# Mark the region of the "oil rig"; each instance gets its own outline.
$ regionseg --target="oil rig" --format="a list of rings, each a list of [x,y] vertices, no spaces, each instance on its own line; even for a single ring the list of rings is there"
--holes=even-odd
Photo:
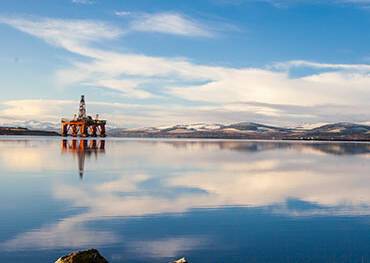
[[[62,118],[61,123],[61,135],[66,136],[70,135],[74,137],[80,136],[81,137],[98,137],[96,136],[105,137],[106,135],[105,128],[106,120],[99,120],[98,113],[94,120],[91,116],[87,116],[86,111],[86,107],[84,95],[82,94],[79,107],[78,115],[75,114],[73,120]]]

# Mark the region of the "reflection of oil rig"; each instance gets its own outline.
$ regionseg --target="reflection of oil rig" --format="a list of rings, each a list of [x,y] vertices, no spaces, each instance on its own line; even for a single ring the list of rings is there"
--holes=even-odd
[[[82,180],[84,172],[85,159],[86,155],[89,159],[93,153],[95,157],[97,160],[97,155],[101,153],[105,153],[105,140],[78,140],[74,139],[70,141],[64,139],[63,141],[62,139],[62,153],[71,153],[75,155],[77,155],[78,161],[78,165],[79,175]]]
[[[96,136],[105,137],[106,135],[105,130],[106,120],[98,120],[98,113],[94,119],[90,116],[86,116],[86,106],[84,98],[82,94],[79,107],[79,113],[77,117],[75,113],[73,120],[64,119],[64,117],[61,121],[61,132],[62,136],[73,135],[71,136],[76,137],[79,135],[82,137],[98,137]]]

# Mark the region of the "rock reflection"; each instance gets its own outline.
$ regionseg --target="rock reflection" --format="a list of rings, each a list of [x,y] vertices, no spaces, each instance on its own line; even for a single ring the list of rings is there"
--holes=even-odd
[[[83,139],[79,140],[74,139],[70,141],[64,139],[61,144],[62,148],[62,153],[71,153],[77,155],[78,163],[78,168],[80,179],[83,179],[85,163],[86,155],[89,159],[93,154],[95,157],[96,160],[98,155],[98,154],[105,153],[105,140],[87,140]]]

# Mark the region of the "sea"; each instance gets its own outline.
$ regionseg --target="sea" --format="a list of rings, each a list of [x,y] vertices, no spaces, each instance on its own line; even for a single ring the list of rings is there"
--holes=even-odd
[[[2,136],[0,140],[0,262],[34,263],[53,262],[59,257],[74,251],[95,248],[110,262],[149,263],[166,263],[185,256],[189,263],[295,262],[370,262],[370,143],[331,142],[213,140],[141,139],[108,138],[100,139],[62,139],[58,137],[36,137]]]

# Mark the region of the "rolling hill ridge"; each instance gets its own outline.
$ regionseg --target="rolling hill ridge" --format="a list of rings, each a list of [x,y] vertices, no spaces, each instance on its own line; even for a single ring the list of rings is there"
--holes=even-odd
[[[222,139],[268,139],[283,140],[320,140],[353,141],[370,141],[370,126],[361,124],[357,124],[344,122],[340,123],[329,124],[310,129],[298,128],[286,128],[273,126],[250,122],[242,122],[228,125],[220,124],[209,124],[201,123],[185,125],[177,125],[165,127],[154,127],[134,129],[128,129],[118,128],[109,130],[108,135],[115,137],[132,137],[155,138],[199,138]]]

